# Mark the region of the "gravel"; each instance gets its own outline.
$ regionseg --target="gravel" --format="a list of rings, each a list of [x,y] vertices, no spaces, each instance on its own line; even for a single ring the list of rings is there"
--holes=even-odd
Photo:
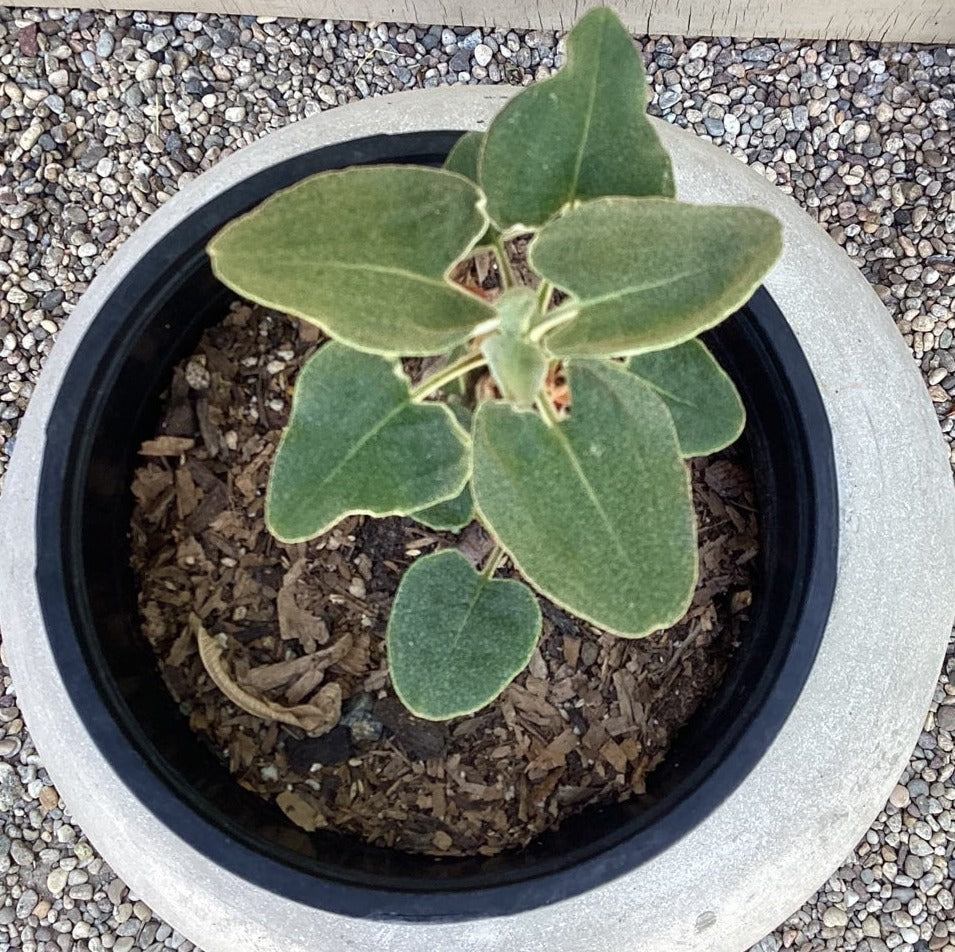
[[[13,446],[17,425],[58,329],[98,269],[128,234],[183,184],[226,154],[270,131],[327,108],[401,89],[461,82],[523,84],[548,76],[564,57],[560,37],[547,31],[517,31],[163,13],[112,13],[0,8],[0,479]],[[895,319],[921,371],[949,441],[955,424],[955,166],[952,127],[955,112],[954,49],[908,45],[655,37],[640,40],[653,85],[652,110],[737,154],[807,209],[861,268]],[[797,913],[753,949],[849,952],[955,952],[955,651],[950,650],[921,739],[887,806],[843,865]],[[194,949],[121,883],[71,822],[26,732],[6,668],[0,668],[0,947],[29,952]]]

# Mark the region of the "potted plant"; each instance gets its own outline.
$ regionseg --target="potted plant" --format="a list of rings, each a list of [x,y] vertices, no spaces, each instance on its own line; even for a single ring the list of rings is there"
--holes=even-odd
[[[634,639],[672,625],[686,613],[699,576],[696,530],[686,458],[715,452],[737,439],[743,428],[744,409],[732,383],[697,337],[744,304],[781,252],[781,226],[762,209],[676,202],[670,161],[645,114],[646,78],[630,37],[611,10],[597,9],[584,16],[567,37],[568,64],[556,77],[522,91],[501,110],[485,133],[469,132],[458,141],[441,169],[415,165],[374,165],[321,173],[277,194],[221,231],[209,245],[214,274],[241,296],[312,322],[331,338],[300,370],[289,423],[273,462],[264,515],[273,534],[288,544],[312,539],[351,514],[417,516],[431,528],[459,530],[476,516],[495,543],[480,572],[453,546],[420,557],[404,575],[388,624],[387,651],[394,690],[413,714],[438,721],[471,713],[491,702],[527,663],[541,633],[541,613],[531,588],[519,580],[493,578],[505,554],[532,586],[569,612],[611,633]],[[450,282],[449,273],[486,246],[495,252],[500,285],[494,298]],[[520,283],[509,260],[508,240],[531,233],[526,264],[539,276],[535,288]],[[477,400],[472,388],[447,402],[449,388],[487,369],[497,398]],[[397,357],[438,358],[436,368],[413,386]],[[567,378],[558,409],[546,382]],[[338,712],[329,710],[325,731],[338,723]]]
[[[896,396],[912,397],[913,373],[901,363],[891,329],[856,273],[794,210],[730,159],[657,127],[673,153],[682,198],[770,206],[784,223],[783,260],[754,297],[707,341],[743,398],[764,507],[762,580],[748,639],[709,706],[697,714],[639,803],[586,812],[513,856],[436,861],[368,847],[323,831],[308,835],[233,785],[219,763],[198,745],[167,695],[136,632],[134,597],[127,561],[128,485],[140,440],[147,435],[172,364],[190,350],[201,328],[221,316],[233,295],[213,274],[204,248],[225,224],[314,173],[370,163],[452,166],[460,171],[426,173],[459,197],[454,235],[468,234],[429,276],[454,303],[485,315],[440,342],[439,350],[472,340],[475,323],[487,334],[462,361],[489,363],[499,391],[519,404],[536,401],[541,362],[559,355],[561,336],[601,294],[585,283],[602,262],[574,277],[577,258],[558,251],[566,226],[595,213],[628,214],[636,203],[673,210],[667,165],[632,102],[608,126],[637,134],[656,156],[650,197],[584,192],[578,206],[545,211],[532,261],[569,295],[563,302],[515,290],[490,307],[443,282],[446,267],[481,239],[497,244],[473,177],[482,184],[490,142],[459,133],[489,120],[507,97],[495,91],[446,91],[408,100],[407,107],[373,104],[291,130],[225,163],[149,222],[105,269],[60,339],[24,423],[3,497],[2,613],[5,641],[25,712],[56,783],[108,860],[153,906],[207,948],[306,949],[319,942],[406,949],[454,944],[468,948],[530,947],[541,936],[581,949],[599,932],[607,948],[626,948],[638,932],[646,949],[742,949],[786,914],[861,832],[911,746],[951,620],[951,598],[938,598],[931,572],[913,571],[920,546],[955,528],[950,487],[923,403],[887,413]],[[534,428],[544,449],[575,420],[600,419],[610,394],[647,392],[632,371],[605,358],[632,351],[629,343],[611,352],[569,357],[570,418],[545,421],[528,408],[492,399],[474,414]],[[384,506],[413,513],[459,496],[470,470],[466,438],[443,404],[412,405],[440,423],[450,459],[444,488]],[[519,551],[525,534],[509,524],[513,505],[496,507],[503,473],[482,482],[475,467],[473,498],[516,561],[541,588],[554,589]],[[709,312],[714,322],[743,300],[775,255],[772,219],[753,215],[766,247],[737,260],[739,282]],[[331,343],[318,353],[363,363],[408,398],[408,387],[388,358]],[[663,403],[649,399],[672,470],[682,467],[683,432]],[[931,518],[895,532],[909,506],[904,488],[928,471]],[[892,570],[905,607],[884,608],[880,576],[872,571],[875,552]],[[412,671],[406,699],[433,717],[455,712],[419,686]],[[880,385],[861,400],[873,432],[859,435],[854,391],[862,373]],[[666,578],[681,577],[660,617],[679,610],[688,581],[668,555]],[[876,669],[896,663],[905,673],[870,704]],[[922,624],[903,648],[889,635],[906,609]],[[522,659],[515,649],[478,692],[485,699]],[[545,123],[542,163],[557,154],[567,127]],[[688,538],[684,495],[671,486],[663,498]],[[212,246],[220,269],[242,227],[233,225]],[[871,322],[875,351],[847,329],[849,315]],[[610,40],[618,28],[605,12],[581,21]],[[465,565],[463,585],[502,592]],[[814,294],[803,269],[832,281],[825,296]],[[277,469],[270,512],[281,522],[283,498]],[[772,869],[777,883],[753,910],[752,899]],[[706,358],[707,371],[734,405],[732,391]],[[535,122],[549,107],[543,83],[531,118]],[[505,176],[518,186],[530,178],[524,162]],[[706,319],[667,341],[684,347]],[[378,172],[335,171],[323,184]],[[656,622],[609,624],[632,635]],[[493,580],[529,606],[517,582]],[[283,452],[295,467],[294,421]],[[812,743],[826,729],[835,743],[833,752]],[[490,448],[496,424],[472,432]],[[671,898],[689,889],[693,899],[677,912]],[[801,296],[817,304],[812,320],[802,317]],[[719,443],[740,426],[727,414]],[[611,81],[594,63],[583,78]],[[830,608],[840,538],[838,595]],[[752,236],[734,233],[733,256]],[[408,641],[398,616],[391,640]],[[879,472],[864,465],[875,443]],[[384,175],[409,186],[416,173]],[[409,618],[428,606],[412,596]],[[617,433],[598,448],[617,452]],[[344,510],[371,505],[346,499]],[[531,640],[525,624],[515,642]]]

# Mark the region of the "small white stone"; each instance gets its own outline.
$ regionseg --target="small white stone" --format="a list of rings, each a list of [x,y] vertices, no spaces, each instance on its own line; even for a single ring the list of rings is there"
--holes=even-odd
[[[910,795],[905,786],[898,783],[890,795],[889,800],[891,804],[899,809],[903,809],[909,805],[911,801]]]
[[[493,57],[493,52],[490,47],[482,43],[476,46],[473,52],[473,57],[475,61],[479,66],[484,67],[488,66]]]
[[[36,143],[43,132],[43,125],[39,122],[35,122],[21,135],[18,141],[18,145],[25,151],[29,151]]]
[[[826,926],[833,928],[844,928],[848,923],[848,916],[846,912],[840,908],[835,906],[826,908],[823,914],[823,921]]]

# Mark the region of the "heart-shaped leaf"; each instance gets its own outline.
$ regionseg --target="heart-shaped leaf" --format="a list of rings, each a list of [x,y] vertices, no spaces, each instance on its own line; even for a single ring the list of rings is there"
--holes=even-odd
[[[477,572],[458,550],[445,550],[417,559],[405,573],[394,602],[387,630],[388,665],[395,690],[402,703],[415,715],[432,720],[443,720],[477,711],[494,699],[527,664],[541,632],[541,613],[535,596],[519,581],[488,579]]]
[[[208,245],[214,273],[220,280],[245,297],[317,324],[328,334],[360,350],[389,355],[424,355],[441,353],[469,337],[473,328],[494,315],[489,305],[448,280],[452,265],[466,255],[484,233],[488,222],[479,188],[462,176],[442,170],[412,166],[371,166],[321,173],[280,192],[222,229]]]
[[[742,432],[745,422],[745,410],[734,384],[701,341],[694,339],[674,347],[631,357],[626,364],[627,368],[654,389],[668,406],[676,429],[682,454],[687,457],[708,455],[733,443]]]
[[[458,495],[450,499],[411,513],[411,518],[429,528],[441,531],[458,531],[474,519],[474,507],[469,485],[465,486]],[[470,432],[472,414],[468,409],[452,398],[446,405],[454,415],[456,420],[466,432]]]
[[[567,36],[567,63],[555,76],[521,91],[491,122],[479,161],[479,181],[488,199],[488,214],[502,232],[519,225],[529,229],[541,226],[566,204],[605,195],[673,195],[673,181],[670,161],[646,115],[647,85],[641,60],[628,33],[612,10],[598,8],[584,15]]]
[[[412,402],[407,380],[398,363],[330,341],[304,364],[296,384],[289,423],[276,452],[266,497],[266,520],[273,535],[286,542],[304,541],[328,529],[346,515],[360,512],[376,516],[403,515],[458,495],[470,473],[469,439],[445,404]]]
[[[503,402],[484,402],[475,413],[472,490],[478,512],[528,580],[553,601],[608,631],[636,638],[673,623],[686,612],[695,585],[697,570],[696,534],[689,479],[668,408],[651,389],[622,366],[608,362],[572,361],[568,366],[572,403],[571,417],[549,426],[537,413],[516,409]]]
[[[717,324],[746,301],[781,254],[781,226],[771,214],[749,207],[687,204],[666,199],[613,197],[600,199],[573,208],[544,228],[529,246],[529,261],[535,270],[573,297],[560,308],[577,316],[545,336],[546,347],[555,356],[608,356],[634,354],[676,345]]]

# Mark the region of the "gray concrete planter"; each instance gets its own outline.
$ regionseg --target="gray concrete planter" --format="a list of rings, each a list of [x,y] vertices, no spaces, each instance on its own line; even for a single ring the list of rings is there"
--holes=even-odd
[[[67,324],[49,359],[21,430],[0,506],[0,618],[18,697],[46,766],[77,819],[116,871],[158,912],[208,952],[330,949],[455,950],[607,950],[736,952],[750,946],[800,905],[844,858],[882,807],[918,736],[947,643],[955,604],[955,496],[943,444],[921,380],[892,322],[855,268],[792,202],[726,154],[668,126],[660,129],[674,159],[680,196],[690,201],[761,204],[784,221],[786,252],[766,284],[808,362],[831,428],[838,497],[838,581],[821,645],[788,718],[745,775],[705,816],[629,870],[615,869],[586,891],[541,892],[537,902],[486,907],[475,918],[450,905],[448,914],[411,922],[429,901],[400,878],[375,867],[381,905],[359,910],[345,900],[321,910],[306,895],[263,886],[256,852],[241,845],[235,820],[206,823],[200,801],[217,790],[171,795],[178,781],[157,765],[148,776],[157,798],[141,787],[144,761],[160,762],[146,733],[116,726],[128,704],[96,655],[76,651],[76,666],[64,665],[61,648],[73,622],[114,598],[124,568],[121,550],[82,603],[51,606],[43,597],[56,561],[37,556],[50,529],[52,502],[40,492],[44,475],[76,438],[59,431],[55,407],[76,355],[111,320],[139,262],[148,258],[161,277],[183,223],[208,220],[212,199],[280,164],[292,169],[309,151],[368,136],[483,127],[510,92],[471,86],[377,99],[301,122],[229,158],[169,202],[134,235],[102,271]],[[109,503],[106,475],[90,472],[86,506]],[[140,658],[112,628],[126,623],[106,612],[104,638],[131,652],[131,672]],[[130,359],[147,376],[156,354],[145,351]],[[95,715],[84,720],[82,699],[95,693]],[[193,287],[188,305],[201,311],[207,299]],[[236,860],[228,869],[212,859],[221,848]],[[170,347],[184,336],[166,324]],[[481,872],[493,896],[493,869]],[[217,291],[206,286],[210,308]],[[134,420],[142,407],[125,408]]]

